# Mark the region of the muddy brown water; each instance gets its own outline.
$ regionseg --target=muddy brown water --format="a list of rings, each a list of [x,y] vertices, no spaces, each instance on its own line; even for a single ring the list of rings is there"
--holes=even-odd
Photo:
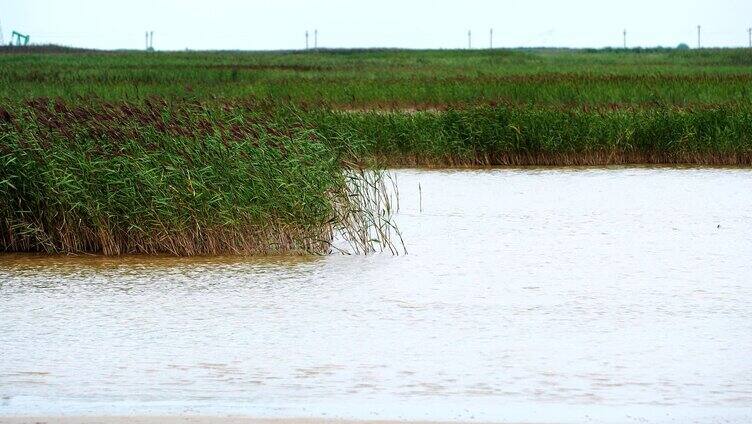
[[[752,169],[611,168],[433,171],[395,170],[400,196],[399,223],[410,254],[305,258],[59,258],[0,255],[0,415],[161,415],[180,414],[462,421],[559,422],[751,422],[752,412]]]

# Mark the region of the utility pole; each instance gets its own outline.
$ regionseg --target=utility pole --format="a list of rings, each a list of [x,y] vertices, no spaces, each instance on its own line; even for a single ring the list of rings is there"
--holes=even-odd
[[[146,51],[152,51],[154,50],[153,45],[153,41],[154,31],[146,31],[145,34]]]
[[[305,35],[306,41],[306,45],[305,49],[308,50],[309,48],[309,32],[310,31],[306,30]]]
[[[468,49],[472,49],[472,33],[470,29],[468,32]]]
[[[314,30],[314,49],[318,49],[318,29]]]
[[[749,29],[748,27],[749,44],[749,48],[752,49],[752,27],[750,27]]]
[[[623,48],[626,49],[627,49],[627,31],[628,30],[624,29],[623,34]]]
[[[490,41],[489,46],[490,44],[490,49],[493,49],[493,39],[494,31],[492,27],[490,30]]]
[[[2,26],[0,23],[0,46],[5,45],[4,38],[2,30]]]
[[[701,49],[701,27],[699,24],[697,27],[697,41],[698,49]]]

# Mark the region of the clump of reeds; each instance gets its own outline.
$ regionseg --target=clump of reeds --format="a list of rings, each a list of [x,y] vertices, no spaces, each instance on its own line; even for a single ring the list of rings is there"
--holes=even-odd
[[[320,131],[332,145],[341,149],[351,145],[358,159],[375,159],[382,164],[393,165],[461,166],[466,165],[562,165],[664,164],[752,165],[752,106],[739,104],[734,105],[687,108],[669,107],[650,109],[618,108],[578,109],[535,107],[485,106],[429,112],[381,111],[360,112],[323,110],[312,115],[309,125]]]
[[[341,232],[357,254],[393,247],[389,232],[383,229],[390,223],[389,210],[363,197],[381,188],[340,159],[341,153],[324,144],[313,130],[292,126],[278,127],[259,117],[265,113],[233,105],[209,106],[199,103],[172,103],[154,99],[144,104],[68,103],[43,99],[0,110],[0,250],[18,252],[127,254],[132,253],[188,255],[231,254],[330,253],[335,233]]]

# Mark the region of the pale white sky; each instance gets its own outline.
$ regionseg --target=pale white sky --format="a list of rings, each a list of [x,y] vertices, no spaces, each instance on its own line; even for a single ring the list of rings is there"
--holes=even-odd
[[[50,43],[102,49],[140,49],[144,47],[144,31],[155,30],[154,47],[159,50],[206,49],[235,49],[256,50],[297,49],[305,46],[305,30],[310,30],[313,45],[313,29],[319,29],[319,47],[467,48],[467,30],[473,30],[473,47],[488,47],[490,27],[495,29],[495,47],[541,46],[584,47],[622,46],[622,30],[627,29],[629,46],[675,46],[683,41],[693,47],[697,44],[696,25],[703,26],[703,46],[714,47],[747,46],[747,28],[752,27],[752,0],[497,0],[368,0],[266,0],[203,0],[0,0],[0,22],[6,44],[13,29],[30,35],[33,43]]]

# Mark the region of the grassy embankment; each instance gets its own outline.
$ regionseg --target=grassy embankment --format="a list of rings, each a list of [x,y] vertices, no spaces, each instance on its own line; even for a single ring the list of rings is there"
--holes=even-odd
[[[364,248],[374,234],[386,233],[377,210],[385,208],[380,191],[364,179],[347,180],[356,163],[391,165],[553,165],[629,163],[680,163],[749,165],[752,161],[752,51],[740,50],[670,51],[346,51],[297,53],[46,53],[0,54],[0,193],[0,242],[5,250],[65,252],[80,251],[194,254],[227,252],[258,253],[301,251],[326,252],[335,228],[346,228],[352,240]]]

